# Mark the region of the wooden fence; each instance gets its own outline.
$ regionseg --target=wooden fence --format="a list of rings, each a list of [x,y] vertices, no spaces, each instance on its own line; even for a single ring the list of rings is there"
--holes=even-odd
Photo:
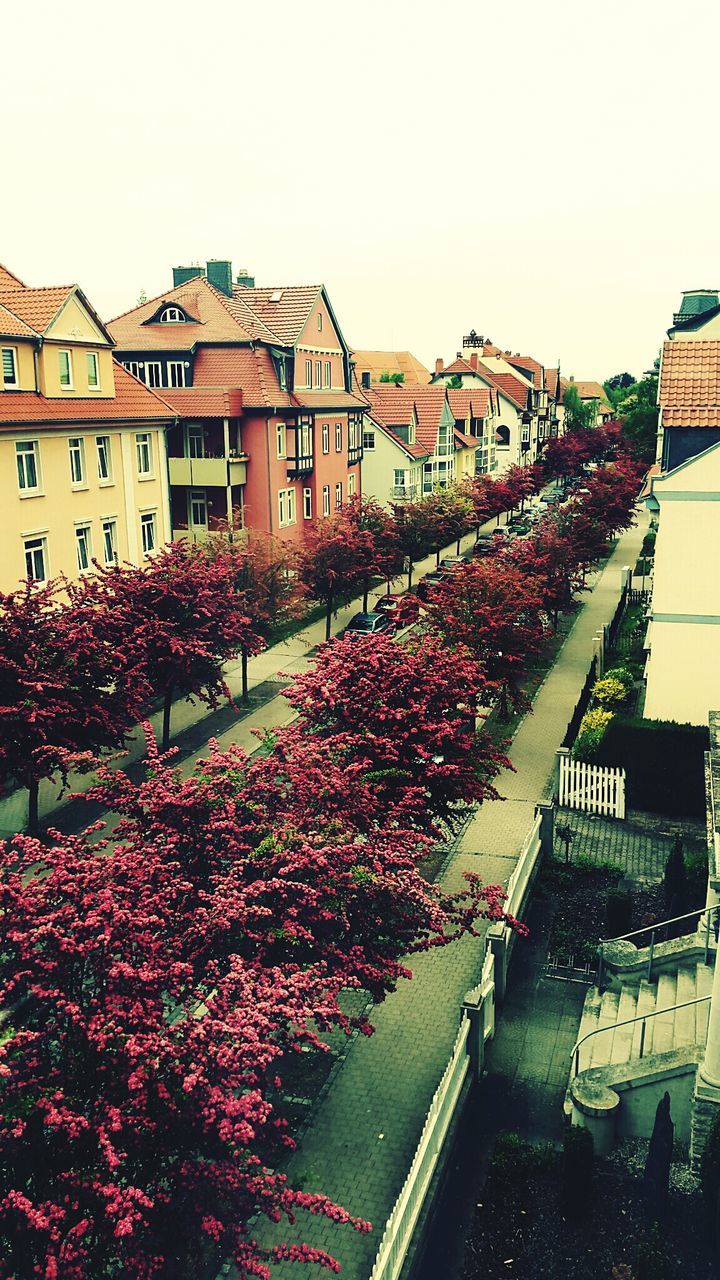
[[[573,808],[592,813],[624,819],[626,815],[625,792],[626,773],[624,769],[604,767],[573,759],[566,748],[561,748],[558,754],[558,802],[560,806]]]

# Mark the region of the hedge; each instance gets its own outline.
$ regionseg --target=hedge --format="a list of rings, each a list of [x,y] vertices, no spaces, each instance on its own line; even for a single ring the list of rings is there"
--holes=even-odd
[[[609,725],[594,759],[596,764],[625,768],[627,776],[626,798],[628,807],[673,816],[701,819],[705,816],[704,752],[709,749],[709,732],[707,727],[629,717],[616,716]]]

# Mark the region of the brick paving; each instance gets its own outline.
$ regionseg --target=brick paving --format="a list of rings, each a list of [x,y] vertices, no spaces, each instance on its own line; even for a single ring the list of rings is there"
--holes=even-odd
[[[672,835],[649,831],[626,821],[599,817],[571,809],[559,808],[556,813],[556,823],[568,825],[575,833],[571,848],[571,859],[581,856],[595,863],[607,863],[619,867],[632,879],[655,882],[662,879],[665,865],[673,843]]]
[[[301,1212],[296,1228],[257,1223],[257,1237],[267,1246],[279,1240],[304,1240],[333,1254],[339,1260],[345,1280],[368,1280],[387,1218],[405,1179],[433,1094],[447,1062],[458,1027],[460,1005],[465,992],[478,981],[484,950],[484,938],[465,938],[444,949],[421,954],[412,960],[413,978],[374,1011],[375,1035],[357,1040],[305,1132],[300,1146],[287,1163],[290,1183],[326,1193],[352,1213],[372,1221],[373,1231],[366,1236]],[[634,562],[644,533],[643,524],[623,535],[603,572],[598,576],[555,665],[538,692],[532,713],[521,723],[509,753],[517,772],[503,774],[499,786],[506,799],[480,808],[464,830],[440,880],[445,890],[460,889],[465,871],[476,871],[487,883],[506,883],[533,817],[535,804],[545,793],[561,740],[588,669],[594,632],[612,617],[618,599],[620,568]],[[273,1269],[273,1278],[293,1277],[296,1268],[284,1263]]]

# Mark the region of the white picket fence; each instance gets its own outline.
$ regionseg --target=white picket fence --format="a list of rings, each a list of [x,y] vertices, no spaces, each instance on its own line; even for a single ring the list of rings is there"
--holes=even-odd
[[[626,774],[623,768],[608,768],[573,759],[565,749],[559,753],[558,788],[558,801],[560,806],[575,808],[591,813],[624,819],[626,815],[625,790]]]
[[[539,813],[524,842],[522,849],[507,885],[507,899],[505,903],[506,910],[512,915],[519,916],[524,905],[529,881],[535,866],[541,846],[541,817]]]

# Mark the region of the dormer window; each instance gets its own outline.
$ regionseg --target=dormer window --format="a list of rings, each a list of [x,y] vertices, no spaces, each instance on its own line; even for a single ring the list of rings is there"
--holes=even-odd
[[[161,323],[184,323],[186,319],[184,312],[177,307],[171,306],[167,306],[161,313],[159,319]]]

